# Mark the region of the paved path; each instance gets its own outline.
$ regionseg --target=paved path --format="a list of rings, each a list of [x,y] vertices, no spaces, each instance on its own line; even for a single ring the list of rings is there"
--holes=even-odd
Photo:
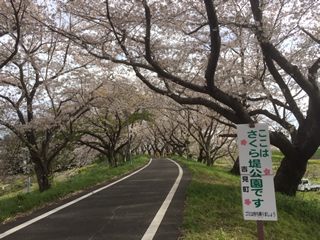
[[[179,227],[182,221],[182,213],[184,205],[186,188],[191,179],[191,175],[185,167],[168,159],[160,158],[152,160],[146,167],[125,177],[89,192],[85,192],[77,196],[62,202],[57,205],[37,211],[30,216],[16,220],[0,227],[0,239],[11,240],[27,239],[34,240],[66,239],[75,240],[88,239],[92,240],[103,239],[114,240],[121,239],[142,239],[146,240],[153,239],[165,240],[176,239],[180,236]]]

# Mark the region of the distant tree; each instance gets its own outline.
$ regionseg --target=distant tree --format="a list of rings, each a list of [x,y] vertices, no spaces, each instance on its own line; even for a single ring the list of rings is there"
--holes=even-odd
[[[139,93],[136,91],[128,84],[123,83],[119,85],[119,81],[117,82],[111,82],[99,91],[99,97],[91,103],[91,111],[87,112],[82,122],[77,131],[82,137],[78,139],[80,143],[94,149],[104,155],[107,156],[110,166],[117,167],[118,163],[117,154],[128,145],[128,128],[134,131],[130,135],[132,142],[138,130],[133,125],[142,121],[152,121],[152,115],[147,110],[139,109],[144,105],[139,103],[142,99],[139,98]]]
[[[161,139],[164,143],[164,147],[168,148],[167,152],[169,152],[173,154],[177,154],[181,157],[184,153],[187,154],[187,149],[188,145],[190,142],[189,138],[189,134],[186,128],[181,124],[177,121],[177,115],[176,113],[172,111],[167,111],[169,112],[166,112],[167,117],[163,117],[156,120],[156,124],[155,126],[158,132],[157,137]]]
[[[228,139],[225,137],[221,137],[221,133],[226,133],[230,131],[230,125],[222,124],[219,120],[218,122],[219,117],[213,115],[211,111],[207,109],[202,106],[197,106],[193,108],[185,108],[179,111],[179,116],[177,119],[178,123],[183,126],[187,130],[188,134],[193,141],[197,143],[199,147],[198,160],[199,162],[203,162],[209,166],[213,164],[215,160],[224,157],[228,155],[227,147],[227,143]]]

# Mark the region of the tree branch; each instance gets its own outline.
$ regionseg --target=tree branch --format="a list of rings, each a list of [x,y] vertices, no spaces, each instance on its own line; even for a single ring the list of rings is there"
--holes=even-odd
[[[210,49],[211,49],[209,58],[206,70],[205,76],[208,88],[209,88],[209,92],[213,95],[214,90],[215,88],[214,77],[216,70],[219,58],[220,53],[221,43],[219,28],[218,21],[215,8],[213,1],[214,0],[204,0],[207,12],[208,22],[209,20],[210,34]]]

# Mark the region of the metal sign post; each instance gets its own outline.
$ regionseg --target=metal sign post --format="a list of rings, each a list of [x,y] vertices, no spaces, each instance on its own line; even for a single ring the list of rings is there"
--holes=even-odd
[[[30,179],[30,152],[28,148],[27,151],[27,172],[28,176],[27,183],[27,192],[30,193],[30,184],[31,186]]]
[[[132,164],[132,157],[131,153],[130,138],[129,124],[128,117],[128,112],[126,108],[126,112],[127,126],[128,141],[129,154],[130,162],[131,166]]]

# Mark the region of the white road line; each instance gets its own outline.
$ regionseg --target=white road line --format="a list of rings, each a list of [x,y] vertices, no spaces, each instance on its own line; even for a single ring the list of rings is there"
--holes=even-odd
[[[9,235],[26,227],[46,217],[63,209],[80,201],[90,196],[114,185],[134,175],[150,165],[151,161],[152,163],[152,159],[151,158],[149,162],[147,165],[140,169],[116,181],[112,183],[100,188],[85,195],[65,204],[48,212],[41,215],[28,221],[13,228],[1,234],[0,235],[0,239],[1,239]]]
[[[179,185],[183,175],[183,171],[179,164],[169,159],[168,159],[177,165],[179,169],[179,174],[176,180],[167,196],[162,205],[158,211],[156,215],[151,223],[148,228],[141,240],[149,240],[153,239],[154,236],[159,227],[168,208]]]

